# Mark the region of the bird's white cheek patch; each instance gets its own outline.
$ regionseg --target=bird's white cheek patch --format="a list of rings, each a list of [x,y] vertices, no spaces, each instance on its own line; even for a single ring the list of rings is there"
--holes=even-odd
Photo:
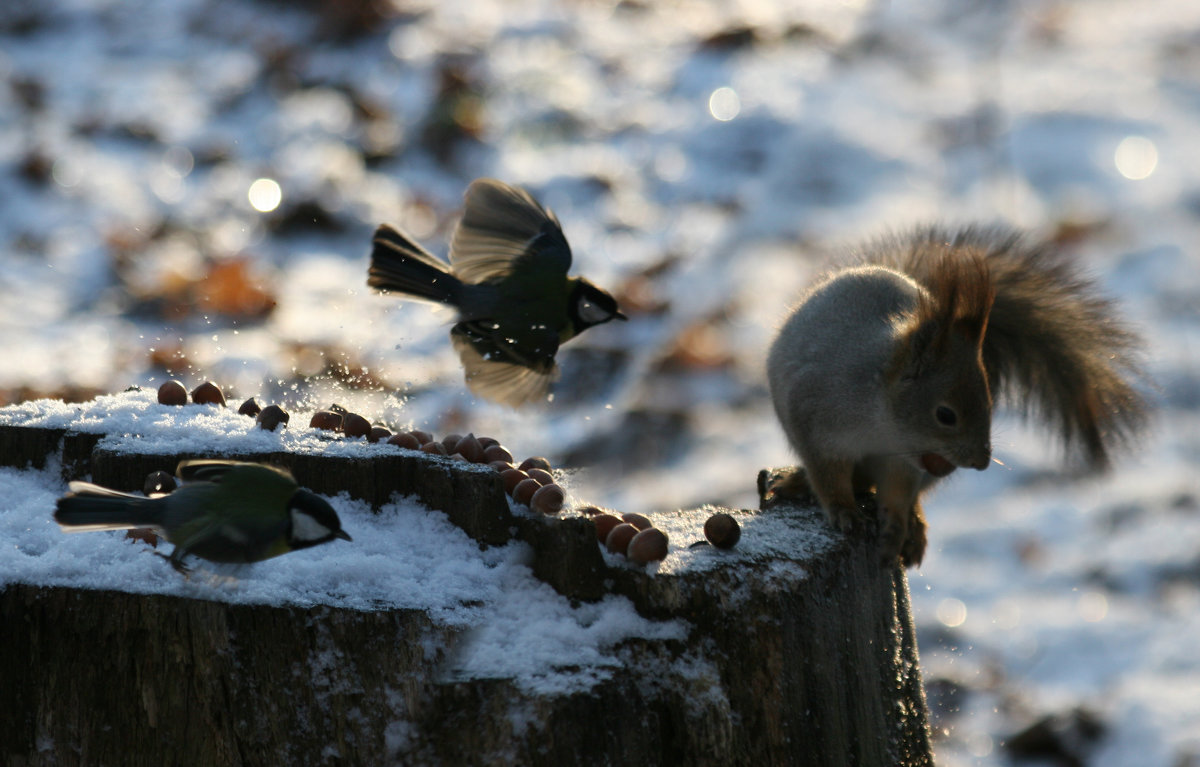
[[[291,510],[292,528],[292,538],[301,541],[313,541],[329,537],[333,531],[320,523],[310,515],[296,510]]]

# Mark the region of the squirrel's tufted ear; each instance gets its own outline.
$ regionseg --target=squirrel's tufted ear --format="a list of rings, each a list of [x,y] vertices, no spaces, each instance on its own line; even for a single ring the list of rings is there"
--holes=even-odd
[[[916,316],[919,327],[931,323],[938,328],[930,344],[934,350],[945,350],[950,334],[954,332],[965,336],[980,345],[986,330],[989,315],[995,299],[996,289],[983,255],[956,258],[947,254],[940,259],[932,271],[927,291],[923,292],[917,306]]]

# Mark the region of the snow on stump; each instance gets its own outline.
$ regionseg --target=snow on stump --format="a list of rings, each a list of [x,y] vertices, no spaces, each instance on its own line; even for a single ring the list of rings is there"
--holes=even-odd
[[[295,553],[272,561],[271,577],[332,584],[325,595],[258,600],[255,582],[269,570],[245,570],[233,591],[186,581],[132,543],[103,541],[153,582],[105,585],[103,574],[37,576],[35,557],[49,558],[62,535],[44,527],[37,509],[5,545],[21,551],[33,574],[0,572],[0,684],[7,701],[0,711],[5,764],[495,764],[932,765],[925,703],[903,569],[879,567],[876,542],[868,535],[853,539],[830,533],[818,509],[786,505],[730,512],[742,526],[741,541],[729,551],[699,543],[712,508],[650,515],[671,540],[668,558],[643,568],[600,550],[591,521],[568,510],[558,517],[540,517],[508,502],[495,472],[387,445],[352,449],[230,439],[228,450],[173,451],[174,443],[153,434],[78,437],[71,425],[23,426],[0,409],[0,463],[43,472],[29,481],[60,482],[59,472],[133,490],[152,472],[185,457],[237,457],[289,466],[301,483],[326,494],[348,493],[338,508],[356,541],[319,547],[315,564]],[[346,602],[336,594],[387,577],[388,551],[404,557],[403,544],[432,547],[428,541],[399,538],[360,562],[354,552],[385,536],[403,495],[414,498],[408,520],[443,511],[441,557],[480,558],[476,581],[443,605],[412,609],[380,598]]]

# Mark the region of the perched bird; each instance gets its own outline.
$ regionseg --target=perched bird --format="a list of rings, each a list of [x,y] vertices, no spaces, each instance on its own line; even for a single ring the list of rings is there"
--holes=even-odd
[[[300,487],[287,471],[260,464],[214,460],[192,460],[180,462],[176,472],[185,484],[169,494],[150,498],[127,494],[85,482],[70,482],[70,492],[58,500],[54,518],[66,532],[139,528],[157,529],[176,547],[168,559],[176,569],[187,573],[183,560],[189,553],[220,564],[255,562],[337,539],[351,541],[351,537],[342,529],[339,517],[327,501]]]
[[[383,224],[375,231],[367,285],[377,290],[453,306],[459,314],[450,337],[463,363],[467,385],[476,395],[514,407],[545,399],[559,371],[555,359],[559,346],[590,327],[616,319],[626,320],[613,296],[582,277],[567,277],[572,260],[570,248],[555,216],[525,191],[492,179],[477,179],[466,191],[463,215],[451,239],[448,265],[398,230]]]

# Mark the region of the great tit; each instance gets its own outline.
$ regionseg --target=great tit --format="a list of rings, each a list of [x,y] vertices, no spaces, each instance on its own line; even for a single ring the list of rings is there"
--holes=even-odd
[[[341,528],[340,518],[330,504],[312,492],[300,488],[288,472],[262,464],[214,460],[192,460],[180,462],[176,472],[184,483],[171,494],[149,498],[123,493],[86,482],[70,482],[70,492],[58,500],[54,518],[66,532],[143,528],[158,529],[175,547],[168,560],[177,570],[187,573],[183,558],[190,554],[218,563],[242,563],[255,562],[337,539],[352,540]]]
[[[572,260],[570,248],[555,216],[525,191],[493,179],[477,179],[466,190],[463,215],[452,236],[448,264],[434,256],[396,228],[383,224],[375,231],[367,285],[376,290],[449,305],[457,308],[458,318],[449,335],[465,369],[466,383],[476,395],[514,407],[545,400],[559,370],[554,358],[560,345],[588,328],[615,319],[626,319],[612,296],[584,278],[567,276]]]

